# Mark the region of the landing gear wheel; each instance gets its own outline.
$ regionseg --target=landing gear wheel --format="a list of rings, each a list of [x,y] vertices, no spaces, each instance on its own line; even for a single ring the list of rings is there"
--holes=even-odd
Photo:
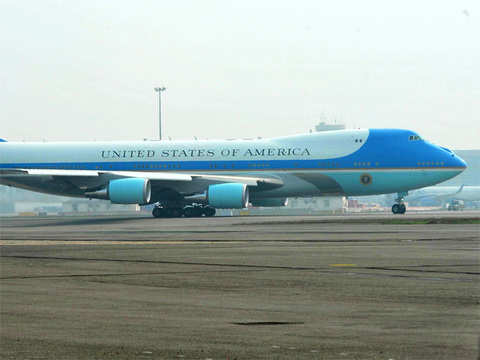
[[[182,210],[184,210],[184,216],[187,217],[195,217],[195,212],[193,207],[186,207]]]
[[[182,217],[184,213],[183,208],[175,208],[174,211],[175,217]]]
[[[169,209],[161,207],[155,207],[152,211],[152,215],[156,218],[164,218],[168,217],[168,211]]]
[[[395,214],[404,214],[406,211],[406,206],[404,203],[404,199],[408,194],[408,192],[400,192],[397,194],[397,198],[395,200],[396,203],[392,206],[392,213]]]
[[[166,208],[166,217],[173,218],[177,218],[182,216],[183,214],[183,209],[179,208]]]
[[[173,208],[156,206],[152,211],[152,215],[156,218],[172,218],[181,217],[183,214],[183,209],[179,208]]]
[[[404,214],[406,212],[406,208],[405,204],[401,203],[399,204],[394,204],[392,207],[392,213],[395,214]]]
[[[206,217],[210,217],[214,216],[216,212],[215,208],[208,206],[207,206],[203,208],[203,212]]]
[[[153,217],[158,218],[162,217],[161,214],[162,216],[161,212],[161,208],[157,207],[155,207],[152,211],[152,213]]]
[[[184,216],[187,217],[201,217],[203,212],[202,209],[202,207],[198,206],[188,206],[184,208]]]

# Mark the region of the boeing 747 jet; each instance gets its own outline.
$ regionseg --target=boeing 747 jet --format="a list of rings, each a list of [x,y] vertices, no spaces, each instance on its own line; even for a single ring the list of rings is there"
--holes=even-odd
[[[256,140],[194,141],[89,142],[56,142],[46,143],[0,142],[0,184],[51,194],[76,197],[104,199],[119,204],[156,204],[152,212],[154,217],[213,216],[216,208],[246,208],[249,203],[255,206],[284,206],[287,197],[337,196],[351,196],[398,193],[392,212],[397,214],[406,213],[404,198],[410,190],[440,183],[461,173],[466,167],[465,162],[450,150],[425,141],[414,131],[395,129],[366,129],[333,131]]]

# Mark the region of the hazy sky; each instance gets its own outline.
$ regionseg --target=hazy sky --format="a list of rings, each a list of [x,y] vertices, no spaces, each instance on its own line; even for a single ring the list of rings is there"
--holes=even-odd
[[[0,137],[10,140],[133,140],[156,137],[158,132],[155,85],[167,86],[165,109],[165,134],[175,139],[274,136],[306,132],[318,122],[322,113],[332,120],[336,118],[351,127],[394,127],[414,129],[436,143],[457,148],[480,148],[480,4],[479,0],[417,1],[278,1],[207,1],[112,1],[48,1],[0,1],[0,52],[2,69],[0,73]]]

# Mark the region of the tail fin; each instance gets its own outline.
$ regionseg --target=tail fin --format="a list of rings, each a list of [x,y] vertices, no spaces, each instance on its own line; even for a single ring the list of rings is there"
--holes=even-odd
[[[0,138],[0,142],[8,142],[5,140]]]

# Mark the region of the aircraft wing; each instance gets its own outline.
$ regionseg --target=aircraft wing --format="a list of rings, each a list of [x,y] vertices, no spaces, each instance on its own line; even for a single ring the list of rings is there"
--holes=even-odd
[[[283,185],[283,181],[275,177],[262,177],[246,175],[224,175],[204,174],[188,173],[166,172],[132,171],[84,170],[46,169],[0,169],[0,175],[11,177],[20,177],[32,175],[37,177],[41,176],[50,177],[62,177],[72,179],[81,180],[81,178],[97,178],[102,177],[110,179],[121,178],[143,178],[151,180],[153,183],[158,182],[193,182],[201,180],[204,182],[221,183],[229,183],[233,182],[246,184],[248,186],[257,186],[278,187]]]

